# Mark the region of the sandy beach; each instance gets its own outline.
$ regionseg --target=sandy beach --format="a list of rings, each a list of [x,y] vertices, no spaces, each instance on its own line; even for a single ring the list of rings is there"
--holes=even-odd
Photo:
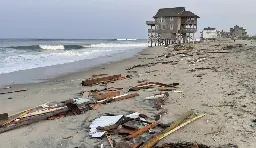
[[[233,144],[243,148],[252,148],[256,147],[256,135],[255,131],[256,127],[256,102],[255,98],[256,90],[256,42],[246,41],[237,41],[225,40],[213,42],[197,43],[194,49],[175,51],[172,46],[168,48],[160,47],[147,48],[134,57],[120,61],[107,64],[92,68],[88,71],[78,72],[55,78],[45,82],[30,84],[11,85],[9,89],[0,89],[1,92],[13,91],[23,89],[27,89],[27,91],[0,95],[0,113],[7,113],[10,115],[50,101],[62,101],[77,97],[79,92],[105,88],[105,86],[96,85],[91,87],[82,86],[81,82],[97,74],[106,74],[110,75],[120,74],[124,76],[130,75],[126,79],[107,84],[107,87],[123,88],[120,94],[124,94],[132,87],[138,85],[138,81],[159,82],[168,84],[173,83],[180,83],[176,92],[169,91],[169,96],[167,101],[163,106],[163,110],[168,112],[161,117],[159,121],[166,124],[173,122],[183,113],[192,109],[195,113],[201,114],[206,113],[206,116],[192,123],[170,135],[158,143],[159,146],[165,143],[176,142],[196,142],[211,146],[215,146]],[[76,147],[83,148],[92,148],[103,144],[109,147],[107,138],[100,139],[90,138],[89,131],[89,126],[94,119],[108,113],[118,115],[128,114],[130,111],[143,113],[153,118],[159,112],[152,101],[144,99],[160,92],[157,88],[138,90],[139,96],[133,98],[105,105],[96,110],[90,110],[84,114],[75,116],[71,116],[54,120],[46,120],[0,134],[0,147],[9,148],[72,148]],[[159,62],[171,62],[166,64],[160,63],[147,66],[134,68],[130,70],[125,70],[135,65]],[[222,49],[227,47],[227,45],[232,45],[232,48]],[[87,91],[83,96],[88,96]]]

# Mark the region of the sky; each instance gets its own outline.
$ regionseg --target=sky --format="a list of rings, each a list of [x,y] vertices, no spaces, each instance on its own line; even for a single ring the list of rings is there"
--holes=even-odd
[[[148,20],[153,20],[153,17],[160,8],[180,7],[182,6],[200,16],[198,23],[198,28],[197,37],[199,37],[199,32],[206,27],[214,27],[220,30],[224,30],[228,31],[233,26],[238,25],[246,28],[250,35],[256,35],[255,21],[256,11],[255,7],[256,1],[254,0],[0,0],[0,38],[50,38],[73,39],[93,39],[134,38],[147,39],[147,27],[145,23]]]

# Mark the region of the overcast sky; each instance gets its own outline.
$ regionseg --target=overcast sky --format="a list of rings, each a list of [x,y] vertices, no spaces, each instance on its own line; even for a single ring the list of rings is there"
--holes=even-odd
[[[193,12],[201,17],[198,22],[199,29],[197,34],[205,27],[215,27],[219,30],[227,30],[237,24],[246,28],[249,33],[253,35],[256,34],[255,24],[256,10],[255,8],[256,0],[0,0],[0,38],[82,38],[86,39],[123,38],[147,38],[147,27],[144,22],[148,20],[153,20],[152,16],[156,13],[159,8],[164,8],[182,6],[187,7],[185,9]]]

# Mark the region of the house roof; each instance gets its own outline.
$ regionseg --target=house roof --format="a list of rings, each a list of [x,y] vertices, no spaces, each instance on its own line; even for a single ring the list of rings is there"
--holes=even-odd
[[[161,17],[169,17],[174,16],[172,17],[179,16],[178,12],[176,12],[174,8],[161,8],[163,9],[159,9],[157,13],[154,17],[154,18]]]
[[[189,11],[187,11],[186,12],[185,7],[176,7],[174,8],[165,8],[159,9],[157,13],[154,17],[154,18],[163,17],[176,17],[180,16],[189,17],[195,17],[199,18],[199,16],[198,16],[193,13]]]
[[[187,17],[195,17],[200,18],[200,17],[189,11],[184,11],[183,13],[182,11],[182,16]]]
[[[202,30],[216,30],[216,28],[215,28],[207,27],[209,28],[205,28]]]

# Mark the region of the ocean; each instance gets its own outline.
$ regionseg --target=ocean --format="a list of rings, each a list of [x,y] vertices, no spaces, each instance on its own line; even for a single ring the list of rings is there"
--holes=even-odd
[[[75,72],[83,70],[97,66],[114,61],[116,61],[131,57],[141,51],[148,46],[147,40],[123,39],[94,40],[82,40],[78,39],[74,40],[62,39],[0,39],[0,85],[14,83],[26,83],[33,79],[33,81],[51,78],[59,75],[63,75],[66,73]],[[46,69],[51,67],[55,65],[63,65],[63,64],[68,66],[62,66],[59,70],[54,69],[49,72],[38,75],[39,74],[35,74],[34,79],[33,75],[29,74],[30,78],[28,80],[24,80],[24,78],[19,78],[19,73],[26,71],[31,71],[32,74],[34,69],[42,68]],[[4,82],[8,78],[8,82]],[[80,65],[75,63],[80,62]]]

